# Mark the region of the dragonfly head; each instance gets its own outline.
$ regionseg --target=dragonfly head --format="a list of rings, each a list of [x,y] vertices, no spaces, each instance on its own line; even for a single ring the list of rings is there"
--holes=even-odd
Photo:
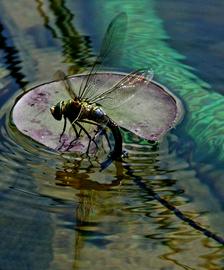
[[[64,105],[64,101],[61,101],[59,102],[55,105],[50,108],[51,113],[56,120],[60,121],[62,118]]]

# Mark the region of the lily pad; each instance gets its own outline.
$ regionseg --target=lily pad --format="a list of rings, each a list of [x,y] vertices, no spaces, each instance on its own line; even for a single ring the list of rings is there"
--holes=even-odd
[[[109,117],[115,121],[119,126],[124,128],[147,140],[154,141],[158,141],[173,127],[178,123],[182,116],[183,111],[182,106],[180,101],[164,87],[153,81],[148,84],[143,84],[139,86],[136,93],[133,98],[112,110],[105,110]],[[64,121],[56,121],[51,114],[50,107],[62,100],[68,100],[70,98],[61,81],[53,81],[48,83],[42,84],[31,89],[19,98],[13,108],[12,113],[12,120],[19,131],[36,141],[52,149],[58,149],[65,152],[70,141],[74,139],[74,135],[69,131],[70,127],[69,122],[63,136],[64,146],[58,141],[63,129]],[[103,91],[114,85],[118,81],[122,79],[127,74],[121,73],[101,72],[97,74],[96,87],[101,87]],[[77,92],[86,74],[79,74],[68,77],[75,92]],[[70,151],[81,151],[86,147],[88,140],[81,138]]]

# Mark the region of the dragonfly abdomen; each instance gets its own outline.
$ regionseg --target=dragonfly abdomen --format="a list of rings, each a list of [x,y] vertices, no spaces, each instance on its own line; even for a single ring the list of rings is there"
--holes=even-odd
[[[115,141],[113,153],[112,151],[111,156],[113,159],[117,159],[121,158],[122,154],[122,136],[120,130],[118,126],[113,120],[108,117],[109,121],[107,122],[107,126],[111,131],[113,135]]]
[[[111,154],[111,156],[113,159],[117,159],[121,157],[122,153],[122,136],[118,125],[109,117],[107,115],[101,108],[97,107],[92,111],[92,120],[102,125],[103,127],[104,125],[106,126],[110,129],[113,135],[115,143],[114,145],[114,149]]]
[[[98,123],[103,125],[106,124],[107,124],[109,118],[106,114],[102,109],[98,107],[94,107],[91,111],[90,116],[91,120],[92,120]]]

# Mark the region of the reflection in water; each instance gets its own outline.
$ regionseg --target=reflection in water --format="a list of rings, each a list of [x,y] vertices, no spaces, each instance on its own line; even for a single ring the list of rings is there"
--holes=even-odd
[[[81,36],[75,28],[72,22],[74,16],[71,12],[65,5],[65,1],[50,1],[50,10],[44,11],[43,1],[39,0],[35,0],[38,4],[37,8],[40,14],[44,21],[44,26],[49,29],[54,38],[58,39],[61,41],[63,49],[63,54],[65,58],[65,62],[71,64],[69,68],[69,73],[72,74],[77,73],[83,70],[83,68],[91,66],[93,62],[93,55],[91,51],[90,42],[89,38],[86,36]],[[54,22],[52,17],[54,16]]]
[[[143,153],[146,149],[149,154],[149,145],[142,146],[139,150],[140,142],[138,144],[138,151],[142,159],[138,161],[120,163],[116,162],[116,179],[112,180],[110,184],[101,184],[98,182],[101,175],[90,164],[83,172],[81,161],[73,163],[65,163],[63,170],[57,171],[55,180],[57,185],[68,186],[80,190],[78,204],[76,208],[75,215],[76,224],[75,228],[76,232],[74,263],[74,268],[79,269],[79,262],[82,261],[82,253],[86,248],[86,243],[91,243],[102,248],[106,248],[112,243],[110,234],[104,232],[100,228],[102,223],[95,220],[97,212],[102,212],[100,220],[104,219],[103,217],[104,209],[100,210],[97,202],[98,198],[96,191],[106,191],[110,192],[111,188],[118,186],[122,189],[122,183],[129,179],[143,192],[141,197],[144,198],[144,204],[156,201],[160,204],[159,209],[162,205],[162,215],[155,212],[152,212],[145,207],[139,207],[143,209],[141,211],[133,202],[133,206],[127,208],[132,211],[142,213],[149,218],[156,218],[156,222],[160,228],[168,234],[168,238],[163,236],[163,232],[148,234],[144,236],[150,240],[160,240],[173,251],[165,253],[161,256],[166,260],[174,262],[176,265],[185,266],[174,258],[178,253],[185,250],[192,241],[193,232],[184,225],[173,226],[174,222],[171,213],[194,229],[203,233],[205,237],[209,237],[221,244],[224,244],[224,239],[203,227],[194,221],[197,216],[190,212],[186,215],[173,205],[170,201],[178,195],[178,191],[173,192],[169,199],[165,199],[157,192],[143,179],[139,173],[148,167],[150,167],[151,177],[160,175],[160,171],[167,172],[159,166],[157,160],[161,160],[159,146],[154,144],[150,146],[150,163],[147,155],[144,159]],[[170,179],[164,180],[156,184],[161,191],[161,187],[166,190],[171,188],[176,183]],[[213,256],[215,260],[219,258],[219,252]],[[133,143],[128,146],[130,151],[133,147]],[[180,249],[179,244],[186,247]],[[130,229],[127,226],[127,231]],[[130,133],[128,137],[130,140]],[[135,156],[138,154],[136,151]],[[208,247],[210,246],[207,241]]]
[[[0,43],[1,59],[1,63],[5,62],[5,66],[10,72],[10,74],[15,81],[18,85],[17,88],[23,88],[26,84],[28,82],[24,81],[24,76],[21,72],[21,67],[19,66],[21,62],[19,58],[19,56],[18,52],[16,48],[12,43],[8,36],[10,35],[7,30],[0,21]],[[12,82],[7,82],[11,85],[6,87],[9,89],[16,87],[12,85]],[[3,79],[2,73],[1,72],[0,78]],[[3,89],[0,90],[3,91]],[[3,58],[2,56],[3,53]]]
[[[85,172],[80,172],[79,170],[81,165],[82,159],[81,160],[74,162],[71,164],[67,164],[65,163],[63,170],[58,171],[57,170],[55,179],[56,181],[56,185],[63,186],[67,186],[80,190],[96,190],[100,191],[100,190],[104,191],[108,190],[113,187],[119,186],[123,177],[122,170],[123,172],[123,168],[120,162],[115,162],[116,172],[116,179],[114,179],[110,184],[97,182],[98,181],[100,180],[101,173],[96,171],[95,182],[93,174],[94,168],[92,163],[88,164],[90,165],[85,169]],[[92,177],[90,179],[90,173]]]
[[[74,216],[76,224],[75,229],[76,233],[74,247],[74,269],[79,269],[79,262],[82,256],[82,250],[85,245],[85,241],[94,243],[94,238],[102,238],[101,241],[96,240],[96,244],[104,245],[106,243],[111,241],[104,240],[102,239],[108,235],[103,233],[97,228],[98,222],[94,222],[94,213],[97,212],[96,201],[96,191],[108,191],[112,188],[120,185],[123,178],[123,168],[121,162],[115,162],[116,172],[116,177],[109,183],[99,183],[101,175],[92,165],[91,162],[84,172],[81,168],[82,160],[70,163],[68,162],[64,163],[63,170],[56,171],[55,184],[64,187],[68,186],[81,191],[77,194],[78,198],[77,205]],[[93,179],[95,174],[96,181],[89,179],[91,174]]]

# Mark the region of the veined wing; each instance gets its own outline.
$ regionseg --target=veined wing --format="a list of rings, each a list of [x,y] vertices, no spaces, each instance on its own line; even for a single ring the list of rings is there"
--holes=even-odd
[[[94,103],[96,103],[104,107],[109,109],[117,107],[123,104],[129,100],[135,95],[138,90],[140,86],[147,85],[150,83],[153,77],[153,71],[150,69],[140,69],[130,73],[123,78],[119,81],[113,86],[105,91],[97,95],[93,96],[89,102]]]
[[[93,65],[88,74],[81,84],[78,95],[79,99],[86,99],[91,100],[91,96],[95,95],[97,90],[97,72],[101,70],[105,63],[115,58],[120,59],[122,52],[123,44],[125,36],[127,25],[127,17],[126,13],[122,12],[115,17],[109,25],[103,39],[99,55]]]
[[[54,75],[54,79],[60,81],[62,81],[63,82],[66,90],[71,98],[74,99],[77,97],[75,93],[72,88],[71,82],[70,81],[67,77],[65,73],[61,70],[57,70]]]

